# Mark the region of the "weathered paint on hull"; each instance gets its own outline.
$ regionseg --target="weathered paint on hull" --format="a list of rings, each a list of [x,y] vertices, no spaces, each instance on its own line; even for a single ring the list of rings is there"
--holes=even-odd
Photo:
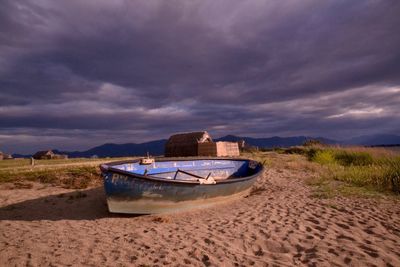
[[[148,181],[122,175],[109,174],[105,179],[105,188],[109,210],[110,212],[121,213],[128,213],[141,214],[170,212],[206,206],[240,196],[245,195],[256,179],[251,179],[235,183],[209,185],[191,184],[173,184],[166,182],[152,181]]]
[[[246,190],[233,195],[213,198],[183,201],[177,202],[172,201],[156,200],[141,199],[137,200],[119,200],[112,197],[107,198],[108,207],[110,212],[115,213],[140,214],[170,213],[195,209],[204,208],[234,200],[245,196],[249,194],[250,189]]]

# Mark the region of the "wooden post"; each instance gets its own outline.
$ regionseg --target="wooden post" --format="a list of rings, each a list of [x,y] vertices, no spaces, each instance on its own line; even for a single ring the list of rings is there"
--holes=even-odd
[[[35,164],[35,162],[33,157],[29,158],[31,159],[31,166],[34,166]]]

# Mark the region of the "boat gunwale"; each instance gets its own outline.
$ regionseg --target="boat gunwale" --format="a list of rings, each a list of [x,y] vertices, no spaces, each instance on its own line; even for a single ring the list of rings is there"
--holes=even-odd
[[[128,171],[123,170],[113,167],[114,166],[123,164],[136,163],[140,162],[140,159],[134,159],[132,160],[118,161],[101,164],[100,168],[102,172],[110,172],[124,175],[133,178],[158,182],[178,184],[184,184],[201,185],[208,186],[213,184],[200,184],[200,181],[196,180],[178,180],[168,179],[156,176],[136,174]],[[259,162],[254,160],[243,158],[216,157],[183,157],[175,158],[159,157],[155,158],[155,162],[176,161],[182,161],[205,160],[220,160],[243,161],[252,161],[257,162],[260,167],[260,170],[254,174],[249,176],[230,179],[229,178],[222,180],[217,180],[215,184],[222,184],[240,182],[253,179],[258,177],[264,170],[264,166]]]

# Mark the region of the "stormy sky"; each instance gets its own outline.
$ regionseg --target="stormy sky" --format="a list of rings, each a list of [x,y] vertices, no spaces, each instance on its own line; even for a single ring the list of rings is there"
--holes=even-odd
[[[400,0],[307,1],[281,0],[277,1],[223,0],[140,1],[100,0],[93,1],[11,0],[0,0],[0,150],[12,153],[29,153],[39,149],[56,148],[70,150],[82,150],[108,142],[122,143],[147,141],[167,137],[172,133],[207,129],[214,137],[230,134],[258,137],[308,135],[343,139],[355,136],[380,133],[400,133]]]

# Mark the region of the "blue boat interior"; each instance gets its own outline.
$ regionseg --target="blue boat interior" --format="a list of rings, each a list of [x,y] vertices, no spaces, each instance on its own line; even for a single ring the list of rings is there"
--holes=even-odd
[[[114,168],[119,169],[134,174],[150,176],[167,179],[180,180],[197,180],[200,178],[206,179],[211,177],[215,180],[221,180],[231,178],[237,178],[246,177],[258,172],[259,165],[254,165],[254,162],[247,160],[223,160],[213,159],[207,160],[195,160],[173,161],[157,161],[148,165],[143,165],[139,162],[127,163],[111,166]]]

